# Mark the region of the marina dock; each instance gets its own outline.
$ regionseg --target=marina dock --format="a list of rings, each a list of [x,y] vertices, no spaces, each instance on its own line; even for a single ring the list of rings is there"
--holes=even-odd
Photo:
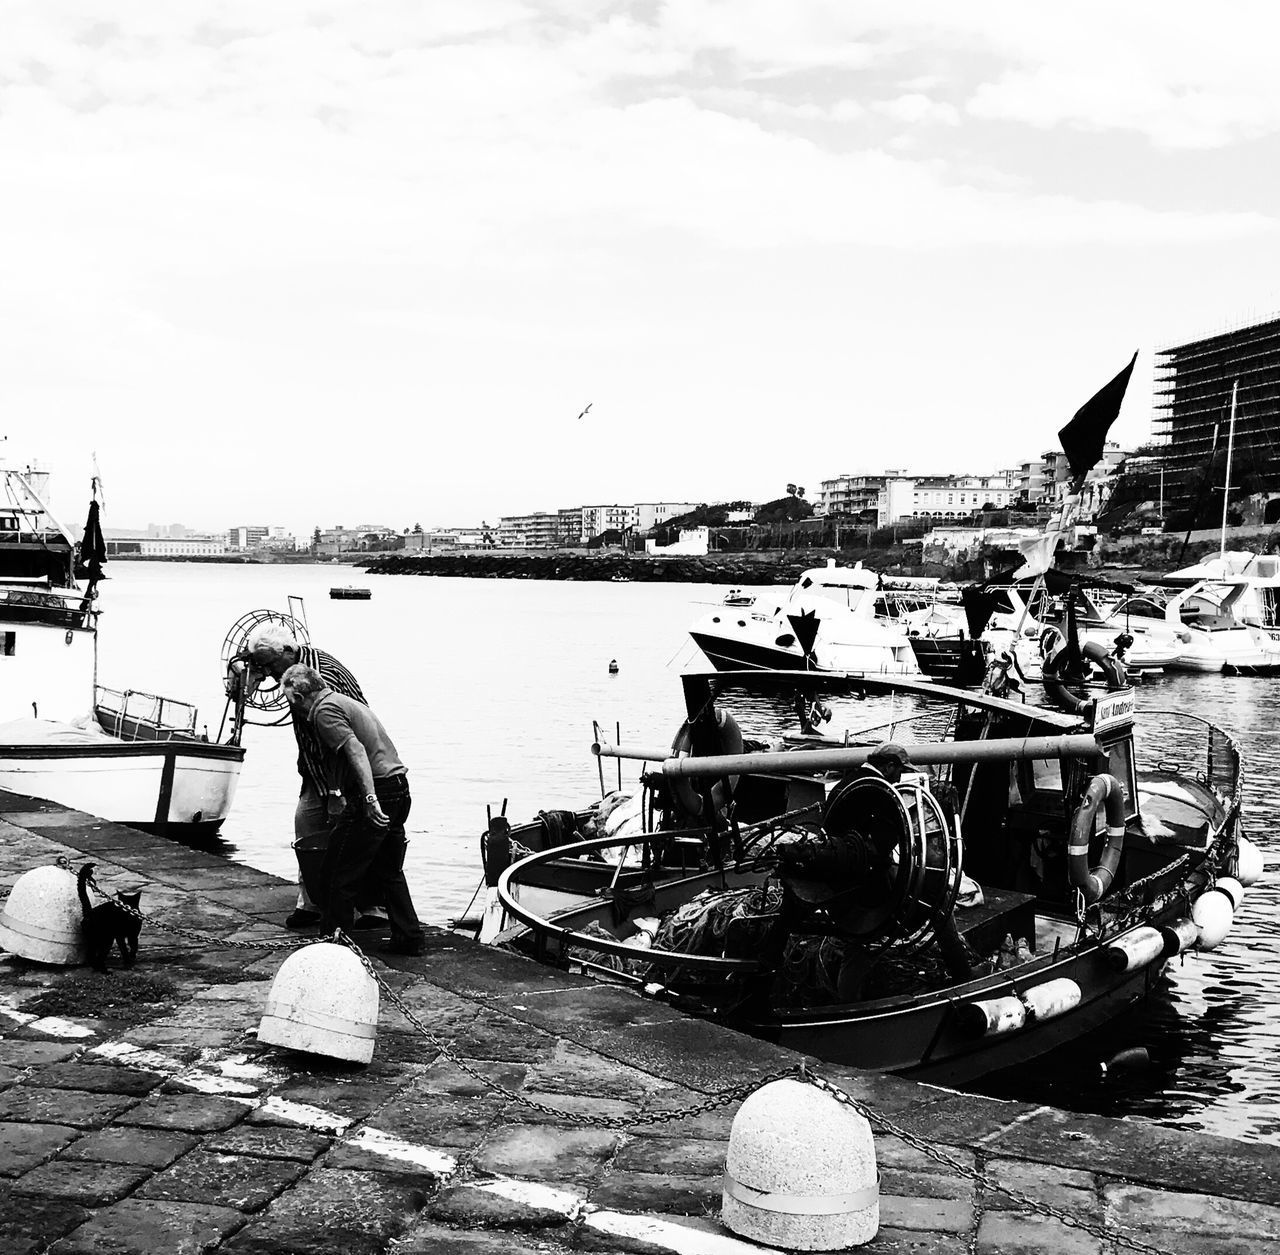
[[[729,1127],[743,1095],[765,1080],[806,1067],[858,1103],[872,1119],[880,1174],[880,1233],[864,1250],[902,1254],[1159,1251],[1280,1254],[1280,1159],[1276,1147],[984,1098],[817,1062],[584,978],[560,973],[436,928],[422,958],[369,956],[384,988],[373,1063],[363,1067],[261,1045],[255,1035],[272,976],[301,940],[283,927],[295,886],[257,870],[48,803],[0,792],[0,891],[37,866],[92,861],[104,886],[144,885],[138,966],[109,976],[0,956],[0,1249],[12,1255],[191,1252],[441,1253],[619,1252],[729,1255],[764,1250],[721,1227],[718,1216]]]

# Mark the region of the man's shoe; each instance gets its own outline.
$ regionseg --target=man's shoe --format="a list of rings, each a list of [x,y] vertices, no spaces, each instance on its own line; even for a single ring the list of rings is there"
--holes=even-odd
[[[285,920],[285,926],[290,929],[305,929],[317,926],[320,922],[321,916],[320,912],[297,907]]]
[[[379,947],[381,953],[397,955],[420,956],[424,954],[425,950],[424,942],[417,938],[394,937]]]
[[[374,914],[362,914],[351,925],[351,931],[381,930],[388,927],[387,917]]]

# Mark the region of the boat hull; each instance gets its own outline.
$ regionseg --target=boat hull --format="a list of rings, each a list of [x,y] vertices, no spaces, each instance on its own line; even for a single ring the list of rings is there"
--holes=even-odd
[[[228,814],[235,795],[244,754],[242,747],[173,740],[164,742],[124,742],[108,739],[103,745],[0,745],[0,789],[47,800],[109,820],[168,836],[207,836],[216,833]]]

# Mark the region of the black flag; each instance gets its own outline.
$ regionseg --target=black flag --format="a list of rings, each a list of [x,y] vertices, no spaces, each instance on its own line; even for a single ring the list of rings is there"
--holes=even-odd
[[[106,546],[99,519],[99,505],[96,499],[90,501],[84,533],[79,547],[77,575],[95,583],[103,578],[103,567],[107,559]]]
[[[1137,356],[1136,351],[1129,364],[1077,411],[1073,417],[1058,433],[1063,450],[1067,457],[1075,491],[1081,486],[1088,472],[1102,456],[1107,433],[1118,414]]]

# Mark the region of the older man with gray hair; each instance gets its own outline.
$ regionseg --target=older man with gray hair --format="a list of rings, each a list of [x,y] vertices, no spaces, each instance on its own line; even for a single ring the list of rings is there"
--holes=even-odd
[[[346,804],[334,827],[324,867],[322,891],[318,899],[323,909],[322,929],[350,929],[355,919],[356,893],[367,883],[386,905],[392,934],[382,949],[392,954],[417,955],[423,953],[423,933],[402,871],[407,847],[405,827],[411,804],[407,770],[383,724],[368,706],[334,691],[314,668],[298,664],[287,669],[281,682],[294,713],[295,722],[311,725],[325,750],[324,764],[330,786],[340,787]]]
[[[316,905],[330,833],[337,815],[340,792],[327,785],[322,747],[311,724],[303,718],[291,718],[298,749],[297,766],[302,782],[295,814],[294,849],[299,868],[299,895],[296,908],[285,921],[290,928],[304,928],[320,923],[321,914]],[[228,676],[228,693],[232,692],[235,683],[243,682],[248,695],[269,679],[279,683],[289,667],[300,664],[313,668],[330,688],[362,704],[368,704],[355,677],[339,660],[324,651],[298,642],[292,632],[278,621],[260,624],[249,635],[244,652],[232,661]],[[366,927],[381,926],[376,906],[364,905],[358,923]]]

